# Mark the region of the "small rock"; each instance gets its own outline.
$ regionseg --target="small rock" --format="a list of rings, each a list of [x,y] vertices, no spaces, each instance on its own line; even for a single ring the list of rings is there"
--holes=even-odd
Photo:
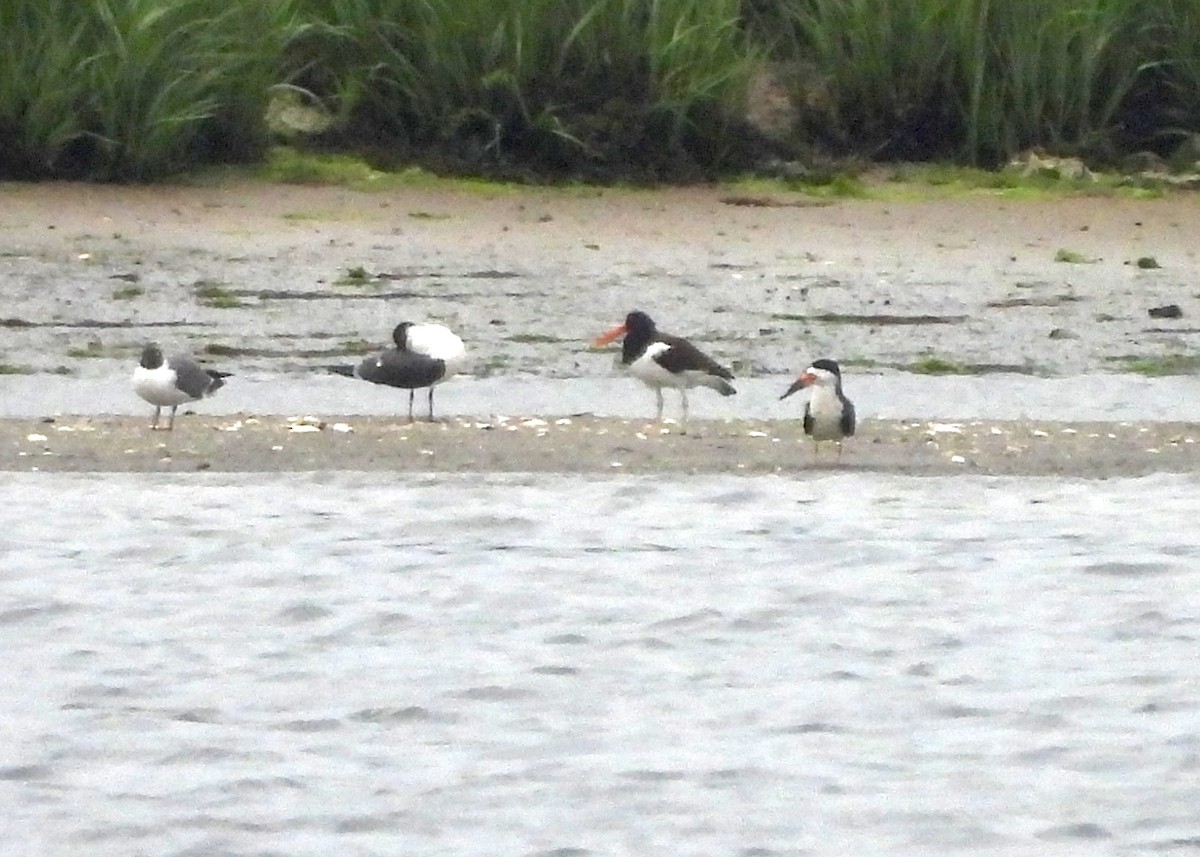
[[[1149,151],[1138,151],[1130,154],[1121,161],[1121,171],[1127,174],[1149,172],[1165,172],[1167,168],[1165,161],[1156,153]]]
[[[1008,165],[1008,169],[1016,171],[1024,177],[1040,176],[1049,178],[1073,180],[1095,180],[1095,176],[1083,163],[1080,159],[1072,157],[1057,157],[1034,150],[1029,150],[1013,158]]]
[[[1184,136],[1177,147],[1170,155],[1168,161],[1171,170],[1178,173],[1194,171],[1198,162],[1200,162],[1200,134],[1191,133]]]

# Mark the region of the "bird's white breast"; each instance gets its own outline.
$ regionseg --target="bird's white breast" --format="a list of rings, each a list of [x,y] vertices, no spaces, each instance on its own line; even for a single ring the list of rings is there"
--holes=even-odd
[[[832,440],[841,438],[840,422],[843,411],[842,403],[834,390],[819,386],[814,386],[808,405],[808,412],[812,419],[812,437],[816,440]]]
[[[652,387],[671,386],[676,386],[680,384],[682,379],[677,377],[668,371],[655,361],[654,357],[670,349],[669,344],[662,342],[652,342],[646,348],[628,367],[630,374]]]
[[[139,366],[135,368],[133,382],[135,392],[142,398],[156,407],[170,407],[193,401],[192,397],[176,386],[177,373],[165,363],[154,370]]]

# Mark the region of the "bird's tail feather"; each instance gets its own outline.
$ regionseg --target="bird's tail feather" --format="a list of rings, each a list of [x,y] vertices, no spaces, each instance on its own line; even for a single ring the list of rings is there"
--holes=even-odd
[[[207,392],[211,394],[225,385],[224,379],[232,376],[232,373],[209,369],[204,370],[210,379],[210,381]]]
[[[710,376],[704,380],[705,385],[715,390],[723,396],[728,396],[736,394],[736,389],[726,381],[715,376]]]
[[[355,377],[355,366],[347,364],[340,364],[338,365],[331,365],[323,367],[325,371],[335,374],[350,377]]]

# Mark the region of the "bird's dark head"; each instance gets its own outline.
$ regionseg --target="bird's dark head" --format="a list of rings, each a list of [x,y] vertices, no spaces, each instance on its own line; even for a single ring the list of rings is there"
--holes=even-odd
[[[640,311],[633,311],[627,314],[624,323],[609,330],[593,342],[593,347],[599,347],[607,344],[622,336],[629,336],[635,341],[645,342],[652,337],[656,329],[655,324],[648,315]]]
[[[649,334],[653,334],[656,330],[655,322],[646,313],[635,310],[628,314],[625,321],[625,328],[631,333],[644,335]]]
[[[400,323],[394,328],[393,335],[393,340],[397,348],[401,350],[407,350],[408,346],[408,329],[412,327],[412,323],[406,321]]]
[[[810,369],[822,370],[829,373],[840,379],[840,369],[836,361],[826,358],[821,358],[813,362]]]
[[[796,379],[780,398],[784,399],[801,389],[811,386],[824,386],[840,388],[840,370],[838,365],[834,360],[823,358],[814,361],[810,367]]]
[[[152,370],[160,368],[164,362],[164,357],[161,348],[155,343],[148,343],[143,348],[139,363],[141,367]]]

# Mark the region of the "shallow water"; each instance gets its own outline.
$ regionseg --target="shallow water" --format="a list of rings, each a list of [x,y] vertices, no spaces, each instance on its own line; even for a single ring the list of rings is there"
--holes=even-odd
[[[850,475],[813,478],[392,477],[340,475],[13,475],[0,501],[0,637],[7,681],[0,683],[0,804],[6,808],[2,854],[171,855],[621,854],[728,855],[1184,853],[1200,845],[1200,739],[1196,732],[1200,607],[1197,481],[1184,476],[1112,481],[913,479]]]
[[[977,376],[927,376],[902,373],[863,374],[847,372],[846,389],[864,419],[1037,419],[1051,421],[1200,421],[1200,379],[1190,375],[1150,378],[1133,375],[1085,375],[1047,379],[1013,374]],[[442,416],[536,415],[555,416],[583,413],[630,418],[654,416],[654,393],[638,381],[614,370],[612,375],[559,379],[534,376],[458,377],[435,388],[435,410]],[[407,414],[407,392],[322,373],[252,373],[233,377],[214,397],[186,407],[202,414],[369,415]],[[147,415],[153,410],[132,392],[130,372],[114,367],[110,374],[85,379],[55,376],[0,376],[0,417],[35,418],[53,415],[106,414]],[[724,398],[706,389],[693,390],[689,397],[692,417],[699,419],[796,419],[803,411],[803,396],[779,401],[794,375],[737,379],[738,395]],[[665,392],[666,416],[679,416],[679,399],[673,391]],[[425,413],[425,391],[417,391],[417,413]]]

